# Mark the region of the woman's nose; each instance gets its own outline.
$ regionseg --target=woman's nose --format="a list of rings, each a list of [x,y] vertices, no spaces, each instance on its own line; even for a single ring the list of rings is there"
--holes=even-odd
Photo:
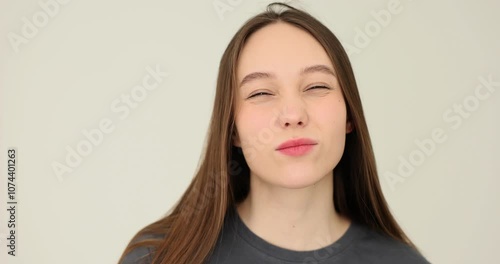
[[[308,116],[306,107],[304,103],[301,99],[289,99],[282,104],[278,112],[278,120],[280,127],[284,128],[293,127],[302,127],[307,125],[308,121]]]

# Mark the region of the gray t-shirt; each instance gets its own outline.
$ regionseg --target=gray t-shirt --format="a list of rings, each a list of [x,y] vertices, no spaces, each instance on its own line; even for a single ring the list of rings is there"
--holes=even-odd
[[[232,208],[226,217],[225,223],[214,250],[206,264],[265,264],[269,263],[292,264],[353,264],[368,263],[375,264],[382,263],[387,264],[398,263],[411,264],[430,263],[421,255],[405,244],[371,230],[353,221],[346,232],[335,242],[318,250],[304,251],[294,251],[279,247],[269,243],[258,236],[249,229],[240,218],[236,210]],[[142,263],[147,264],[151,263],[151,251],[147,248],[137,248],[125,257],[123,264],[137,264]]]

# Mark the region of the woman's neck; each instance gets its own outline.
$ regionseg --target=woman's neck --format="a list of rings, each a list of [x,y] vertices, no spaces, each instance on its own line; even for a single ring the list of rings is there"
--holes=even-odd
[[[253,175],[251,177],[251,186],[249,195],[243,202],[237,205],[238,214],[247,227],[258,236],[270,243],[283,248],[298,251],[315,250],[329,245],[336,241],[343,235],[352,221],[336,212],[334,208],[333,197],[333,174],[322,177],[322,180],[313,185],[298,189],[292,189],[269,185]]]

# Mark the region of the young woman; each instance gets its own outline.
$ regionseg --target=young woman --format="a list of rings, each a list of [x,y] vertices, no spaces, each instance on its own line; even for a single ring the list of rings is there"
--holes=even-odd
[[[220,63],[215,100],[205,152],[201,165],[193,180],[179,201],[165,217],[143,228],[132,239],[120,259],[119,263],[173,263],[177,264],[220,263],[254,264],[261,263],[428,263],[404,233],[391,214],[380,187],[374,155],[354,75],[347,55],[340,42],[328,28],[305,12],[282,3],[271,3],[267,10],[246,22],[229,43]]]

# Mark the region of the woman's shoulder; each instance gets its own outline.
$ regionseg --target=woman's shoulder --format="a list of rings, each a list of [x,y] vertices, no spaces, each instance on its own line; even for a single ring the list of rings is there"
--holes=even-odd
[[[135,248],[127,254],[126,254],[122,260],[119,264],[148,264],[152,263],[153,256],[153,252],[152,247],[144,246],[140,246]],[[135,243],[151,239],[162,239],[164,235],[160,235],[146,234],[148,235],[143,235],[134,240]]]
[[[150,248],[148,247],[137,247],[127,254],[119,264],[148,264],[152,263],[152,253]]]
[[[364,226],[358,224],[359,228],[363,229],[362,235],[357,240],[354,244],[353,250],[356,255],[361,258],[366,258],[366,261],[370,263],[394,263],[417,264],[426,264],[430,263],[424,256],[415,249],[409,245],[393,238]]]

